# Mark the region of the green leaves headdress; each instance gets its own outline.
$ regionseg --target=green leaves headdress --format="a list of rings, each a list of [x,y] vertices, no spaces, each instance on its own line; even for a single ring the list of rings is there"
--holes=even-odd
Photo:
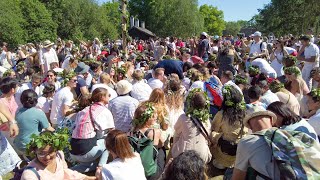
[[[231,90],[231,85],[227,85],[225,86],[224,86],[222,91],[223,95],[224,101],[225,106],[230,107],[232,107],[238,109],[245,110],[246,106],[246,105],[243,98],[242,97],[242,101],[238,103],[233,102],[231,98],[232,97]]]
[[[299,68],[295,66],[290,66],[292,67],[288,67],[284,68],[285,75],[286,74],[291,74],[289,75],[293,74],[297,76],[302,74],[301,73],[301,72]]]
[[[316,98],[319,102],[320,100],[320,88],[314,88],[316,89],[312,89],[310,93],[310,95],[313,97],[311,98]]]
[[[35,156],[35,150],[38,149],[43,148],[47,146],[49,146],[51,147],[56,151],[62,150],[66,148],[71,148],[69,141],[68,129],[66,128],[62,129],[58,129],[55,133],[51,132],[47,131],[48,132],[44,132],[38,135],[34,134],[31,135],[31,139],[29,143],[28,143],[26,147],[26,151],[27,155],[32,156],[32,157]]]
[[[199,88],[194,88],[196,89],[191,90],[188,95],[186,99],[186,110],[187,108],[186,115],[190,117],[192,117],[190,116],[197,118],[202,122],[204,122],[208,120],[211,116],[210,111],[209,113],[210,105],[210,101],[208,95]],[[200,109],[192,106],[192,100],[194,95],[199,92],[203,92],[206,99],[206,104],[207,108]]]
[[[146,104],[145,103],[146,109],[139,118],[137,118],[135,117],[132,121],[133,126],[136,127],[140,127],[146,123],[153,115],[155,111],[155,110],[151,103],[147,103]]]

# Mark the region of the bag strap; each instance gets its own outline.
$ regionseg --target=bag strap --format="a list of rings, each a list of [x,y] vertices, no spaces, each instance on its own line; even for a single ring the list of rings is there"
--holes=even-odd
[[[38,180],[40,180],[40,176],[38,172],[36,171],[35,167],[29,166],[28,166],[24,169],[27,170],[32,170],[30,171],[35,172],[33,173],[37,176]]]
[[[209,135],[207,131],[204,127],[201,121],[200,122],[197,118],[191,117],[190,118],[193,123],[197,128],[200,132],[205,138],[208,142],[213,143],[209,137]],[[200,127],[198,125],[199,123]],[[197,121],[198,123],[195,122]]]
[[[153,131],[153,139],[151,140],[154,140],[155,136],[155,129],[151,129],[147,129],[144,134],[147,138],[149,133],[151,130]]]
[[[92,109],[92,104],[89,108],[89,112],[90,120],[94,129],[95,132],[98,130],[95,128],[95,124],[93,120]]]

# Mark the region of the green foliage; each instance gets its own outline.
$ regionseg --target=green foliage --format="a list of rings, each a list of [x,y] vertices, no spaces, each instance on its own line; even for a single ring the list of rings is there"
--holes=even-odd
[[[204,27],[206,32],[211,35],[222,35],[222,32],[225,28],[225,23],[223,19],[224,18],[223,11],[218,10],[217,7],[211,6],[209,6],[205,4],[200,7],[200,12],[202,15],[204,19]]]
[[[22,25],[22,26],[25,31],[25,35],[26,39],[30,42],[37,42],[48,39],[53,40],[56,38],[56,31],[57,25],[52,19],[51,15],[48,11],[44,5],[37,0],[21,0],[21,9],[24,19],[27,22]]]
[[[318,0],[290,0],[286,1],[280,0],[272,0],[271,3],[267,4],[264,8],[259,10],[259,15],[254,17],[257,24],[261,29],[261,31],[268,33],[269,32],[273,32],[277,36],[278,36],[290,33],[297,35],[302,34],[300,33],[305,33],[308,28],[314,28],[319,31],[320,23],[320,5]]]
[[[146,27],[148,29],[155,33],[157,36],[164,37],[169,36],[184,37],[188,37],[192,36],[197,35],[203,30],[203,19],[198,8],[198,4],[197,0],[134,0],[129,0],[129,10],[130,14],[136,17],[141,21],[145,21]]]
[[[21,12],[20,5],[20,0],[0,0],[0,5],[1,9],[0,14],[0,41],[4,41],[9,43],[9,46],[14,47],[15,45],[25,43],[26,39],[25,34],[22,24],[26,23]]]
[[[231,35],[236,36],[237,34],[238,33],[239,33],[241,28],[242,28],[240,23],[239,23],[235,21],[229,21],[231,22],[226,22],[226,27],[224,33],[226,35]]]
[[[194,88],[196,89],[191,90],[188,95],[186,99],[186,106],[187,104],[186,110],[187,108],[186,115],[190,117],[192,117],[191,116],[196,118],[200,120],[202,122],[206,122],[211,116],[210,111],[209,113],[210,105],[210,101],[208,95],[199,88]],[[193,107],[192,105],[192,101],[195,94],[201,92],[205,95],[207,108],[200,109],[197,107]]]
[[[151,103],[147,103],[146,104],[145,103],[146,109],[139,118],[137,118],[135,117],[132,121],[133,126],[136,127],[140,127],[144,125],[153,115],[155,111],[155,110]]]
[[[34,156],[35,154],[35,150],[41,148],[45,148],[43,147],[49,146],[51,147],[56,151],[62,150],[66,148],[71,148],[69,141],[68,129],[66,128],[62,129],[59,129],[55,132],[54,133],[50,132],[44,132],[39,135],[33,134],[31,135],[31,139],[29,143],[27,144],[26,149],[26,153],[31,156]]]

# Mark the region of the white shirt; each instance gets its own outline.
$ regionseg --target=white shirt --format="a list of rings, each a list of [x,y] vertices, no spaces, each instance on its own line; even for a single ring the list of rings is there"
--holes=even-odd
[[[115,90],[110,87],[109,86],[105,84],[99,83],[100,84],[95,84],[92,86],[91,93],[97,88],[103,88],[107,89],[109,94],[110,94],[110,96],[109,100],[111,100],[118,96]]]
[[[50,120],[52,124],[60,124],[62,121],[64,117],[62,109],[63,107],[63,105],[71,106],[74,99],[73,97],[73,93],[71,91],[69,87],[65,87],[60,90],[54,95],[52,103],[52,107],[50,116]]]
[[[48,52],[46,49],[43,49],[42,51],[42,55],[40,60],[40,64],[45,66],[44,67],[45,72],[46,72],[51,69],[50,66],[50,64],[54,62],[59,63],[59,62],[56,52],[52,47]]]
[[[158,88],[162,89],[163,87],[163,82],[161,80],[153,78],[152,78],[148,80],[148,84],[152,89],[152,90],[156,88]]]
[[[252,42],[249,47],[250,47],[250,53],[248,54],[253,54],[258,53],[258,54],[262,53],[262,50],[266,50],[267,48],[267,46],[265,42],[262,42],[260,39],[260,41],[256,43],[255,41]],[[261,47],[260,49],[260,45],[262,43]]]
[[[297,52],[295,51],[297,50],[291,47],[284,47],[284,48],[288,53],[289,55],[293,53],[293,52]]]
[[[101,175],[102,173],[102,180],[131,180],[129,179],[136,180],[146,180],[144,169],[141,162],[140,155],[136,153],[134,153],[136,157],[125,159],[125,161],[122,161],[122,160],[118,158],[107,164],[104,164],[102,168]]]
[[[15,95],[15,99],[17,103],[17,104],[19,107],[20,108],[22,107],[22,103],[21,103],[20,99],[22,92],[29,89],[33,89],[37,94],[39,97],[40,93],[40,89],[38,85],[35,89],[32,86],[31,82],[27,82],[29,83],[23,83],[19,89],[17,91]]]
[[[62,69],[69,69],[70,68],[69,64],[70,58],[71,60],[72,55],[67,55],[64,60],[61,66]]]
[[[308,121],[312,127],[313,127],[319,137],[320,135],[320,109],[318,109],[316,113],[316,114],[309,118],[309,121]]]
[[[132,87],[132,91],[130,93],[132,97],[136,99],[140,102],[148,100],[152,91],[151,87],[144,81],[146,80],[142,80],[138,82],[135,82]]]
[[[277,73],[276,72],[266,60],[261,58],[256,58],[258,59],[253,60],[251,64],[257,66],[258,66],[262,73],[266,74],[270,76],[270,74],[274,74],[275,76],[276,77],[277,77]]]
[[[52,101],[52,99],[50,99],[50,100],[45,97],[42,96],[38,98],[38,102],[36,106],[39,110],[40,109],[45,113],[49,113],[51,109]]]
[[[307,64],[314,64],[316,68],[317,67],[319,66],[319,50],[318,46],[312,43],[310,43],[310,45],[306,47],[305,48],[304,54],[306,59],[309,58],[313,57],[311,56],[316,56],[315,62],[304,62]]]
[[[271,92],[271,90],[269,90],[264,94],[262,95],[264,96],[262,96],[260,101],[268,106],[272,103],[278,101],[280,101],[277,95],[276,94]]]
[[[243,93],[239,86],[234,83],[234,82],[230,80],[231,81],[229,81],[223,85],[222,89],[223,91],[223,88],[227,85],[235,87],[243,96]]]

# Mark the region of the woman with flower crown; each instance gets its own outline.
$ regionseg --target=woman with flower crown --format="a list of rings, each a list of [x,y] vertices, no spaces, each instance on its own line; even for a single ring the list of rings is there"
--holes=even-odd
[[[245,126],[244,128],[243,120],[245,116],[246,106],[242,95],[234,86],[230,86],[226,85],[223,90],[223,97],[224,99],[222,103],[221,111],[218,112],[214,119],[212,123],[212,133],[211,131],[212,144],[211,148],[213,155],[213,164],[216,168],[221,169],[225,169],[233,166],[236,156],[237,145],[239,141],[243,136],[247,134],[248,130]]]
[[[300,114],[303,118],[308,112],[308,111],[306,107],[306,99],[304,98],[305,94],[306,96],[310,91],[306,83],[302,78],[300,69],[298,67],[294,66],[290,67],[288,67],[284,69],[284,71],[287,81],[286,85],[285,85],[287,89],[288,90],[296,97],[299,102],[300,106]]]
[[[164,140],[162,137],[162,132],[161,130],[157,128],[153,128],[156,124],[157,122],[158,114],[154,106],[149,102],[144,102],[139,105],[135,111],[133,121],[132,119],[133,131],[129,132],[129,135],[139,137],[143,136],[143,135],[152,140],[154,146],[157,151],[153,151],[156,158],[157,156],[157,172],[150,176],[146,178],[149,180],[158,179],[162,173],[163,172],[166,160],[166,153],[164,147]]]
[[[199,88],[197,88],[190,90],[186,100],[186,113],[181,115],[174,126],[174,131],[175,129],[173,140],[173,144],[171,150],[173,159],[177,157],[182,153],[189,150],[193,150],[197,152],[200,156],[206,163],[210,162],[212,156],[209,149],[209,135],[208,133],[211,127],[209,118],[210,118],[209,110],[210,104],[208,96]]]

